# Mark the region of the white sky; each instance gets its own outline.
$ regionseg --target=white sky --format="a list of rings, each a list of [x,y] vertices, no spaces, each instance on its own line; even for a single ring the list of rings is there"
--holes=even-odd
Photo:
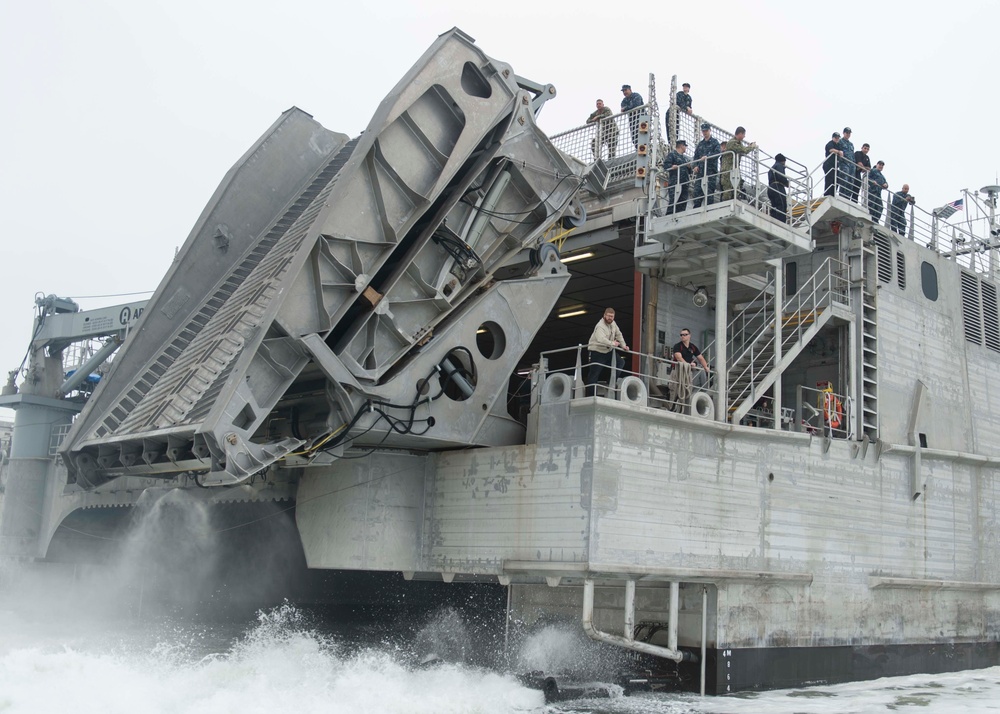
[[[3,141],[0,187],[4,271],[0,286],[0,370],[4,376],[19,365],[30,336],[34,294],[41,292],[76,298],[86,310],[132,298],[84,299],[88,296],[153,290],[226,171],[287,107],[299,106],[328,128],[355,136],[365,127],[377,104],[439,34],[456,25],[475,38],[485,53],[511,64],[519,75],[557,85],[558,97],[547,105],[539,122],[550,134],[582,124],[598,96],[617,109],[622,82],[644,94],[649,72],[656,73],[662,104],[673,73],[692,84],[695,112],[724,127],[747,126],[748,139],[814,168],[831,133],[850,124],[856,148],[869,141],[872,159],[887,161],[885,173],[893,191],[905,181],[926,210],[960,197],[960,190],[995,183],[1000,163],[1000,144],[994,136],[998,101],[995,49],[1000,3],[972,0],[943,3],[846,0],[836,3],[772,0],[712,3],[512,0],[502,3],[438,0],[424,3],[225,0],[5,0],[0,9],[0,133]]]

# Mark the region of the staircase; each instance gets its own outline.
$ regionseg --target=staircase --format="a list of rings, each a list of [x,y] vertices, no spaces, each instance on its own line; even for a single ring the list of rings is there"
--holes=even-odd
[[[728,331],[732,354],[728,371],[728,408],[731,422],[738,423],[815,336],[834,317],[851,319],[846,265],[829,257],[802,286],[796,294],[788,298],[781,308],[780,359],[776,359],[777,329],[778,321],[773,309],[774,298],[769,301],[772,307],[768,310],[767,287],[754,302],[731,322]]]
[[[876,299],[873,292],[865,289],[862,295],[862,368],[861,395],[862,433],[873,441],[878,437],[878,385],[877,352],[877,314]],[[866,245],[864,252],[867,274],[869,267],[876,269],[878,259],[873,248]],[[888,239],[875,231],[875,244],[888,244]]]

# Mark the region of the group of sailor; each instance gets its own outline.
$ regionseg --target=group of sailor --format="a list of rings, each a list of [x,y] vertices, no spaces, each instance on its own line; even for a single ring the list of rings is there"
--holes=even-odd
[[[695,208],[714,202],[721,176],[721,201],[733,199],[737,188],[732,183],[732,170],[739,162],[739,157],[754,150],[757,144],[745,144],[745,129],[739,126],[733,136],[724,146],[712,136],[711,124],[701,123],[703,139],[697,144],[692,158],[686,156],[687,142],[678,138],[673,149],[667,153],[662,163],[667,183],[667,214],[686,210],[692,178],[706,177],[704,181],[694,181],[692,195]],[[881,191],[890,189],[882,171],[886,162],[879,160],[873,168],[869,156],[870,146],[866,142],[858,152],[851,141],[852,128],[845,127],[842,134],[834,131],[824,150],[825,195],[834,196],[838,190],[841,197],[858,203],[861,185],[867,180],[867,207],[873,222],[879,223],[884,209]],[[609,160],[615,158],[619,130],[613,121],[603,121],[614,116],[611,108],[598,98],[596,110],[587,118],[587,123],[599,123],[598,132],[591,141],[591,150],[595,159],[600,157],[606,146]],[[787,221],[787,188],[789,184],[784,154],[778,153],[768,173],[768,193],[771,217],[782,222]],[[889,209],[890,229],[901,235],[906,231],[905,207],[915,204],[915,199],[909,192],[909,184],[903,184],[901,190],[893,193]],[[690,84],[685,82],[675,98],[678,126],[681,113],[693,115],[693,99],[690,93]],[[643,106],[643,98],[627,84],[622,84],[621,112],[626,113]],[[633,144],[638,145],[638,117],[633,114],[628,115]],[[669,134],[669,113],[666,127]]]

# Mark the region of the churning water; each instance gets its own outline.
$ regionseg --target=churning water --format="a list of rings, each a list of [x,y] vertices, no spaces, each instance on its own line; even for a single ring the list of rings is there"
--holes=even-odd
[[[523,639],[517,652],[504,653],[503,627],[477,616],[478,600],[426,607],[417,615],[400,602],[408,593],[387,595],[378,614],[346,608],[279,603],[254,612],[231,606],[252,583],[229,579],[222,588],[213,576],[233,557],[208,509],[176,502],[169,497],[148,505],[121,543],[115,564],[98,569],[62,568],[56,578],[44,567],[0,564],[0,714],[273,714],[277,712],[338,714],[555,713],[738,713],[745,712],[838,714],[910,711],[931,714],[959,712],[1000,712],[1000,669],[905,677],[850,684],[709,699],[677,694],[623,696],[611,686],[608,698],[545,704],[541,692],[526,687],[510,672],[574,670],[582,676],[599,678],[608,656],[571,626],[549,626]],[[286,572],[271,556],[251,557],[253,581],[270,581],[279,592]],[[277,532],[256,532],[251,539],[278,543],[280,553],[287,547]],[[236,539],[238,549],[251,549],[251,543]]]

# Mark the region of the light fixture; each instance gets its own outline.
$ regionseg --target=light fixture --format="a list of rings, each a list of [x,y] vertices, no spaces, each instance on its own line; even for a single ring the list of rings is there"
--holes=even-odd
[[[593,257],[597,254],[592,251],[586,251],[579,253],[565,256],[560,259],[563,264],[568,263]]]
[[[708,302],[708,294],[705,286],[700,286],[695,292],[692,299],[695,306],[700,308],[706,306]]]
[[[577,309],[574,309],[570,311],[558,314],[557,317],[561,319],[562,318],[567,318],[586,314],[586,309],[581,308]]]

